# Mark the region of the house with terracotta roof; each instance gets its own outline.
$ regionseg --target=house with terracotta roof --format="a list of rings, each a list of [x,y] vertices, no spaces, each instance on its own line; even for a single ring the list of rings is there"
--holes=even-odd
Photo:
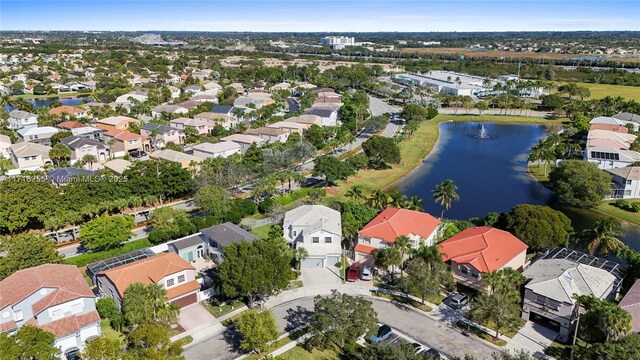
[[[141,122],[140,120],[124,116],[113,116],[102,119],[99,119],[96,124],[97,127],[108,131],[113,130],[127,130],[132,122],[141,126]]]
[[[96,274],[96,285],[101,296],[113,298],[117,305],[121,307],[125,291],[132,283],[157,284],[166,289],[168,301],[175,303],[181,306],[186,306],[197,302],[197,294],[200,288],[199,284],[195,279],[195,268],[175,253],[161,253],[155,256],[117,267]]]
[[[438,234],[441,227],[441,222],[430,214],[422,212],[405,209],[395,208],[387,208],[373,219],[358,232],[358,241],[354,249],[356,262],[367,262],[373,260],[371,256],[378,248],[391,247],[399,236],[408,236],[412,242],[412,247],[417,248],[421,243],[429,246],[433,245],[435,238]]]
[[[457,283],[473,289],[482,291],[487,288],[482,279],[483,274],[507,268],[512,268],[516,270],[522,270],[526,261],[526,253],[528,246],[509,232],[485,226],[467,229],[439,243],[438,248],[443,260],[451,269],[454,278]]]
[[[109,130],[103,134],[104,142],[108,147],[111,154],[115,157],[123,156],[133,151],[150,151],[150,139],[146,136],[137,134],[124,130]]]
[[[55,335],[54,346],[60,349],[64,359],[71,353],[76,352],[84,348],[86,342],[101,335],[100,319],[95,306],[95,296],[88,285],[77,267],[72,265],[52,264],[47,264],[21,270],[0,281],[0,332],[13,333],[25,324],[34,325]]]
[[[640,279],[637,279],[622,299],[618,305],[621,308],[627,311],[631,315],[632,319],[632,325],[634,333],[640,333]]]
[[[50,109],[48,113],[53,116],[67,119],[72,116],[79,118],[83,118],[88,116],[87,110],[71,106],[63,105]]]

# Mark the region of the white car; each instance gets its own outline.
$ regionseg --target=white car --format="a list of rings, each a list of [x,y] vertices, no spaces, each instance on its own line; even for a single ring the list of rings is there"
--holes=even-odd
[[[361,271],[360,278],[362,280],[368,281],[373,280],[373,270],[371,266],[364,266]]]

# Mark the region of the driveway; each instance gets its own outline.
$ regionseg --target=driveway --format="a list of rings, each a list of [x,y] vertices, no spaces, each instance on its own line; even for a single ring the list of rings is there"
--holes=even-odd
[[[326,287],[337,286],[341,285],[341,280],[339,276],[339,270],[332,266],[325,268],[301,268],[301,278],[303,282],[303,287]]]
[[[197,303],[181,308],[180,313],[178,317],[178,323],[187,331],[193,330],[204,326],[219,325],[221,324],[214,316],[199,303]]]
[[[524,349],[533,353],[538,351],[542,352],[558,337],[558,332],[530,321],[527,321],[523,327],[519,331],[512,339],[512,341],[505,348],[511,350],[516,349]]]

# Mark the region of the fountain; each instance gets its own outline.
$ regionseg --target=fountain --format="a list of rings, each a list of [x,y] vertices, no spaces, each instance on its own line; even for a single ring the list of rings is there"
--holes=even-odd
[[[482,140],[487,140],[492,139],[495,137],[488,135],[488,134],[484,124],[479,124],[477,132],[468,135],[470,136],[470,137]]]

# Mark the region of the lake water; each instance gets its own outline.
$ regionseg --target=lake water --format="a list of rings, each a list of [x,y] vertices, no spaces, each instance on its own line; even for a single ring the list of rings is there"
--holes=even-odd
[[[408,197],[417,196],[423,199],[426,211],[436,216],[441,215],[442,207],[434,202],[432,192],[438,183],[450,178],[458,187],[460,201],[455,201],[444,215],[447,218],[467,220],[471,217],[482,217],[490,211],[507,212],[517,204],[549,205],[564,212],[572,221],[574,228],[579,231],[590,226],[599,216],[589,211],[564,207],[553,203],[552,192],[530,177],[526,171],[528,153],[531,146],[546,135],[543,127],[539,125],[480,123],[442,123],[440,127],[440,136],[438,144],[422,165],[400,182],[399,190]],[[640,251],[640,227],[630,224],[622,224],[626,236],[622,239],[632,248]],[[487,138],[479,137],[483,127]]]
[[[32,103],[36,109],[49,106],[53,101],[58,101],[64,105],[70,106],[74,106],[84,100],[92,100],[88,97],[72,97],[70,98],[56,98],[34,99],[27,100]],[[5,109],[8,111],[15,109],[11,106],[6,104]]]

